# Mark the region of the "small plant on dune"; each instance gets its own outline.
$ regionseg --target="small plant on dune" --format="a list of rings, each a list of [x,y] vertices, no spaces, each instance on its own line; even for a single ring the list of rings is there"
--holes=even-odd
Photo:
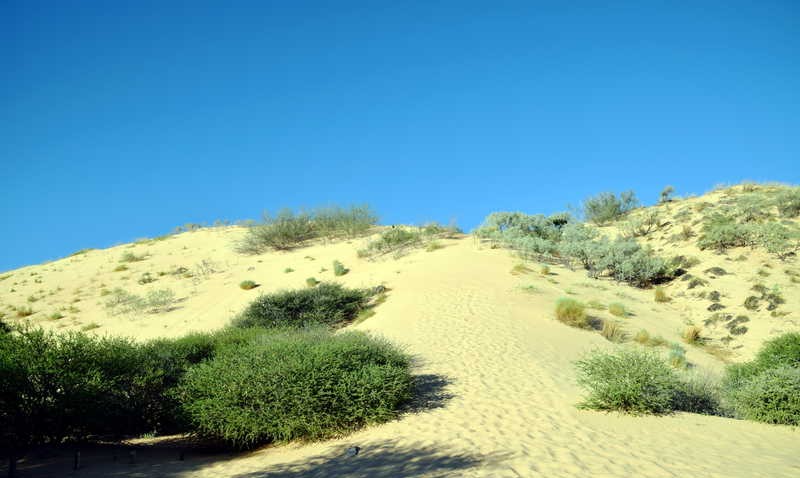
[[[349,271],[342,263],[337,260],[333,260],[333,267],[334,275],[337,276],[342,276],[348,273]]]
[[[517,263],[511,270],[511,274],[514,275],[521,275],[530,273],[532,271],[526,264],[522,263]]]
[[[760,300],[759,297],[753,296],[749,296],[745,299],[744,304],[744,306],[747,310],[754,311],[758,310],[760,304]]]
[[[551,273],[549,266],[545,265],[542,265],[539,270],[540,275],[547,276]]]
[[[624,331],[619,323],[614,321],[605,320],[602,327],[601,331],[601,335],[605,338],[611,342],[618,343],[624,342],[627,339],[627,335]]]
[[[150,274],[152,273],[146,272],[138,279],[137,283],[142,284],[142,285],[151,283],[156,281],[157,279]]]
[[[680,344],[674,343],[670,346],[668,357],[668,361],[670,365],[674,368],[679,369],[684,369],[688,368],[688,362],[685,354],[685,350]]]
[[[688,344],[693,345],[697,345],[703,342],[702,334],[702,329],[697,326],[689,326],[683,331],[682,336],[683,340]]]
[[[16,316],[19,317],[27,317],[33,315],[34,313],[33,309],[30,307],[23,306],[16,309]]]
[[[293,269],[289,267],[288,267],[284,269],[284,273],[289,273],[294,272],[294,269]]]
[[[649,345],[650,339],[651,341],[651,336],[649,332],[644,329],[640,329],[634,336],[633,340],[638,343],[644,345]]]
[[[61,312],[56,311],[48,315],[47,319],[52,321],[59,320],[65,317]]]
[[[672,201],[672,194],[673,196],[675,190],[673,186],[669,185],[668,185],[661,191],[659,201],[660,204],[666,203]]]
[[[659,286],[654,289],[654,298],[655,302],[660,303],[668,302],[669,298],[663,288]]]
[[[121,257],[119,261],[119,262],[126,263],[143,261],[146,258],[143,256],[138,256],[131,252],[125,252]]]
[[[625,306],[621,303],[615,302],[608,305],[608,310],[612,315],[620,317],[624,317],[628,315],[628,312]]]
[[[242,281],[239,285],[240,288],[244,290],[250,290],[255,288],[259,286],[258,285],[257,283],[251,280],[244,280],[246,281]]]
[[[443,245],[438,241],[435,240],[430,242],[426,245],[425,250],[427,252],[431,252],[444,248],[444,245]]]
[[[586,328],[590,325],[588,316],[585,310],[584,304],[572,298],[560,298],[556,303],[556,308],[555,313],[558,320],[573,327]]]
[[[319,283],[320,285],[320,281],[313,277],[310,277],[306,279],[306,283],[307,287],[311,288],[316,287]]]
[[[91,322],[81,327],[81,330],[85,332],[86,331],[88,331],[96,329],[101,327],[100,325],[95,322]]]
[[[622,193],[618,197],[613,193],[609,192],[605,192],[585,200],[583,206],[583,210],[586,220],[601,225],[615,220],[631,210],[638,207],[639,203],[633,191],[627,191]]]
[[[403,252],[407,249],[421,245],[423,241],[422,233],[418,230],[414,229],[407,229],[400,227],[394,227],[385,231],[376,239],[368,243],[365,248],[358,251],[358,257],[374,257],[392,253]]]
[[[652,232],[661,228],[662,226],[659,210],[651,209],[640,214],[626,221],[622,226],[623,235],[627,237],[641,237],[646,236]]]
[[[124,264],[116,266],[113,270],[114,272],[118,272],[127,271],[128,269],[129,268],[125,265]]]
[[[694,233],[692,227],[688,225],[683,225],[679,234],[680,239],[686,241],[690,239],[694,236]]]
[[[660,356],[653,352],[623,348],[614,352],[595,351],[576,362],[578,374],[578,384],[588,391],[587,395],[579,407],[597,410],[620,411],[637,414],[646,413],[662,414],[672,411],[674,390],[678,387],[679,381],[674,371],[664,363]]]

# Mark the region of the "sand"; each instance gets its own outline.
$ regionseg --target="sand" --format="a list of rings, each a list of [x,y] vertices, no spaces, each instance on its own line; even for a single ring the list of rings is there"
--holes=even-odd
[[[387,338],[405,347],[415,358],[421,398],[399,420],[365,429],[339,440],[265,448],[244,454],[209,454],[191,450],[181,462],[173,449],[141,449],[134,464],[124,459],[113,462],[107,449],[86,450],[79,476],[252,477],[312,476],[393,477],[572,477],[576,476],[715,477],[800,477],[800,432],[795,428],[683,413],[659,417],[638,417],[576,409],[582,393],[575,383],[574,361],[591,349],[617,347],[594,332],[570,328],[553,319],[554,300],[565,295],[603,303],[624,302],[633,315],[619,320],[631,334],[642,328],[676,342],[686,324],[707,316],[708,301],[689,296],[680,281],[666,287],[673,300],[663,304],[654,303],[652,290],[640,290],[608,281],[590,280],[584,272],[551,265],[551,275],[540,275],[534,263],[532,273],[514,275],[509,272],[520,261],[505,250],[491,248],[470,236],[442,242],[447,247],[431,252],[419,250],[397,260],[390,258],[372,262],[356,257],[363,240],[315,245],[286,253],[240,256],[230,246],[244,231],[231,226],[185,233],[162,241],[97,251],[18,271],[1,283],[3,304],[23,305],[26,296],[40,288],[46,297],[33,303],[35,323],[63,330],[98,324],[91,333],[133,336],[138,339],[181,335],[192,330],[211,330],[224,326],[232,315],[261,292],[304,286],[306,277],[333,280],[331,261],[339,259],[352,271],[338,280],[350,286],[372,286],[383,282],[391,291],[374,316],[351,327]],[[133,291],[170,286],[181,300],[174,311],[150,316],[109,315],[103,307],[99,290],[121,286]],[[785,317],[752,314],[751,332],[731,343],[729,360],[749,359],[765,337],[783,330],[797,330],[797,285],[786,284]],[[710,281],[726,295],[731,309],[750,284],[742,277],[755,275],[754,262],[766,260],[760,256],[744,261],[727,261],[711,252],[692,251],[702,259],[698,272],[719,263],[732,273]],[[189,279],[164,276],[145,286],[135,283],[140,274],[183,266],[194,268],[202,259],[212,263],[215,271]],[[36,469],[36,459],[20,463],[21,476],[72,476],[68,454],[41,460],[52,466]],[[686,345],[688,360],[707,373],[719,373],[724,362],[703,349]],[[58,320],[47,320],[43,315],[78,296],[81,311]],[[112,272],[122,252],[149,253],[147,260],[129,264],[131,271]],[[239,281],[252,279],[262,285],[250,292],[239,289]],[[23,278],[29,279],[12,294],[7,289]],[[361,447],[357,456],[347,456],[348,447]],[[612,317],[604,310],[594,310],[597,317]],[[47,296],[59,284],[63,290]]]

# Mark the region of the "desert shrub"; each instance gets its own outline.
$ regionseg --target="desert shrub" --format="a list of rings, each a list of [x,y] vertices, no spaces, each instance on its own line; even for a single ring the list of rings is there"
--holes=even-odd
[[[753,236],[754,226],[747,224],[738,224],[733,217],[716,213],[705,220],[702,228],[702,232],[698,240],[697,244],[700,249],[713,249],[722,252],[731,247],[738,247],[750,245],[754,242]]]
[[[346,209],[336,206],[316,209],[311,212],[311,216],[315,233],[320,236],[332,239],[341,237],[352,238],[358,237],[368,233],[373,226],[378,223],[378,218],[368,205],[358,205]]]
[[[583,212],[586,220],[601,225],[615,220],[631,210],[638,207],[639,203],[633,191],[628,191],[621,193],[618,198],[614,193],[608,192],[601,193],[596,196],[586,199],[583,204]]]
[[[660,194],[659,203],[664,203],[669,202],[673,199],[671,197],[674,192],[675,191],[673,186],[669,185],[662,190]]]
[[[35,312],[31,307],[27,306],[21,306],[23,307],[18,307],[15,312],[17,317],[24,318],[22,317],[27,317],[33,315]]]
[[[140,313],[158,313],[170,310],[176,299],[174,293],[169,289],[162,289],[149,291],[145,296],[141,296],[130,293],[120,288],[116,288],[109,294],[109,298],[105,304],[106,309],[113,314]]]
[[[390,344],[355,332],[333,335],[317,331],[287,331],[265,336],[249,344],[227,350],[211,360],[192,367],[183,378],[178,393],[184,411],[198,434],[227,442],[239,448],[247,448],[263,443],[296,439],[317,439],[341,434],[371,423],[384,422],[397,416],[399,406],[410,398],[412,385],[408,357]]]
[[[337,260],[333,260],[333,271],[335,276],[342,276],[348,273],[349,271],[342,263]]]
[[[232,323],[237,327],[253,327],[257,326],[269,328],[282,327],[303,327],[315,325],[339,326],[354,319],[358,313],[366,304],[370,294],[369,290],[349,289],[334,283],[322,283],[313,288],[285,291],[262,295],[250,304]]]
[[[666,293],[662,287],[656,287],[654,290],[654,298],[655,302],[660,303],[668,302],[669,298]]]
[[[793,187],[780,192],[775,198],[775,202],[779,212],[783,217],[792,218],[797,217],[800,213],[800,187]]]
[[[764,343],[754,359],[755,365],[761,370],[783,366],[800,367],[800,333],[795,332],[781,335],[769,340]]]
[[[659,355],[645,350],[636,350],[623,349],[612,352],[594,351],[577,362],[578,384],[589,392],[579,407],[600,410],[613,410],[631,413],[651,413],[660,414],[669,412],[672,408],[674,391],[679,385],[678,377],[672,369],[666,365]]]
[[[395,227],[382,232],[378,238],[367,243],[366,247],[358,251],[358,257],[372,257],[384,255],[390,253],[401,253],[410,248],[417,247],[423,244],[423,234],[418,230]]]
[[[555,313],[558,320],[568,325],[575,327],[585,328],[589,326],[589,320],[585,310],[585,305],[576,300],[571,298],[561,298],[557,300],[556,305]]]
[[[316,287],[321,282],[317,280],[317,279],[313,277],[310,277],[306,279],[306,283],[307,287],[312,288]]]
[[[624,304],[616,302],[609,304],[608,309],[609,313],[616,316],[623,317],[627,316],[628,312]]]
[[[738,417],[747,419],[776,424],[795,425],[800,425],[800,368],[785,365],[774,368],[769,368],[729,389],[726,397],[727,403]]]
[[[774,222],[762,224],[753,230],[753,242],[762,247],[768,252],[775,255],[780,259],[784,259],[793,253],[798,249],[797,234],[781,224]]]
[[[255,288],[259,285],[257,283],[251,280],[243,280],[239,285],[240,288],[244,290],[250,290]]]
[[[659,212],[655,209],[650,209],[626,221],[621,227],[623,235],[627,237],[640,237],[645,236],[654,231],[658,230],[662,225]]]
[[[766,196],[756,193],[752,193],[738,197],[735,204],[734,214],[742,223],[749,223],[760,222],[770,218],[770,205]]]
[[[749,296],[745,299],[744,303],[744,307],[748,310],[754,311],[759,309],[760,301],[759,297],[753,296]]]
[[[373,225],[377,224],[377,216],[370,210],[369,206],[353,206],[348,209],[337,207],[321,208],[309,211],[301,211],[295,212],[289,209],[285,209],[279,212],[275,216],[265,213],[261,224],[249,226],[246,236],[235,246],[238,252],[246,254],[259,254],[269,249],[282,250],[287,250],[302,246],[312,239],[323,237],[332,239],[344,237],[356,237],[367,233]]]

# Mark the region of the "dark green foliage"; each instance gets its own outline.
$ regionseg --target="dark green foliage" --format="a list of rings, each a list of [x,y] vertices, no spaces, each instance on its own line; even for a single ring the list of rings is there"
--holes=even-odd
[[[248,306],[232,323],[237,327],[305,327],[311,325],[339,326],[351,321],[366,304],[370,293],[364,290],[348,289],[336,283],[322,283],[313,288],[278,292],[261,296]]]
[[[240,288],[244,290],[250,290],[255,288],[259,286],[258,285],[257,283],[251,280],[244,280],[246,281],[242,281],[239,285]]]
[[[745,299],[744,306],[745,308],[749,310],[754,311],[758,309],[759,307],[760,300],[758,297],[754,296],[749,296]]]
[[[631,210],[639,206],[639,202],[633,191],[627,191],[620,194],[618,198],[613,192],[605,192],[585,200],[583,206],[583,212],[586,220],[601,225],[615,220]]]
[[[333,261],[333,267],[334,275],[337,276],[342,276],[348,273],[349,271],[342,263],[337,260]]]
[[[378,219],[368,206],[353,206],[348,209],[338,207],[322,208],[309,211],[294,212],[288,209],[282,210],[275,217],[265,213],[262,224],[250,226],[244,239],[236,246],[239,252],[249,254],[259,254],[269,249],[282,250],[287,250],[302,246],[310,240],[318,238],[327,238],[332,239],[344,237],[356,237],[367,233],[371,227],[375,225]]]
[[[726,404],[738,417],[772,423],[796,425],[800,424],[800,333],[787,333],[765,342],[753,361],[728,366],[723,381],[723,394]]]
[[[727,398],[734,413],[741,418],[776,424],[795,425],[800,425],[800,367],[781,366],[780,367],[768,369],[743,382],[739,386],[728,391]]]
[[[595,351],[577,362],[578,376],[578,384],[587,390],[588,394],[580,406],[584,408],[622,411],[632,413],[666,413],[672,411],[674,391],[678,388],[679,381],[675,372],[654,352],[629,349],[622,349],[614,352]]]
[[[395,417],[399,406],[410,398],[411,386],[408,357],[387,343],[354,332],[334,335],[319,331],[285,331],[263,336],[249,344],[227,350],[215,359],[192,368],[183,379],[179,393],[181,403],[195,430],[201,435],[224,441],[240,448],[248,448],[263,443],[296,439],[316,439],[333,436],[353,430],[367,424],[387,421]]]

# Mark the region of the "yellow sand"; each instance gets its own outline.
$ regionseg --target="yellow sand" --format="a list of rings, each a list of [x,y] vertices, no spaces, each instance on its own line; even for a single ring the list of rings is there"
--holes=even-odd
[[[25,298],[42,288],[44,297],[30,305],[38,312],[30,318],[38,325],[68,330],[94,323],[100,325],[91,333],[125,335],[142,339],[219,328],[261,292],[305,286],[305,279],[338,280],[349,286],[386,285],[390,290],[388,300],[377,308],[374,316],[352,327],[378,334],[406,347],[417,359],[415,373],[425,376],[425,403],[395,422],[365,429],[340,440],[265,448],[254,452],[211,459],[178,461],[176,457],[144,460],[137,464],[90,462],[80,476],[193,476],[204,477],[319,476],[397,477],[414,476],[569,477],[584,476],[800,477],[800,436],[795,428],[683,413],[661,417],[638,417],[577,410],[581,392],[576,385],[573,362],[591,348],[617,347],[594,332],[572,329],[554,320],[552,312],[556,298],[571,294],[582,301],[623,302],[634,314],[620,320],[631,334],[642,328],[676,342],[687,322],[710,315],[703,311],[709,302],[688,296],[683,283],[667,286],[672,302],[655,304],[652,291],[587,278],[585,273],[551,265],[551,276],[541,276],[535,263],[531,273],[515,275],[509,272],[519,261],[504,250],[481,245],[472,237],[442,241],[446,248],[430,252],[419,250],[401,258],[371,262],[355,256],[363,240],[315,245],[291,252],[244,256],[234,253],[231,244],[245,233],[238,227],[197,230],[155,242],[96,251],[17,271],[0,283],[0,300],[7,305],[28,305]],[[112,316],[104,309],[100,289],[118,287],[134,292],[169,287],[181,299],[176,310],[156,315]],[[797,330],[798,286],[786,283],[786,318],[751,314],[750,332],[732,342],[733,360],[748,359],[764,338],[784,330]],[[692,251],[704,261],[696,267],[699,272],[718,263],[734,274],[717,280],[728,304],[741,304],[755,270],[749,261],[725,261],[713,253]],[[188,279],[166,275],[150,285],[138,285],[135,280],[144,272],[168,271],[180,266],[207,272]],[[686,345],[688,359],[702,370],[717,374],[724,364],[701,348]],[[111,272],[124,252],[149,255],[144,261],[129,264],[129,272]],[[58,320],[46,320],[46,315],[76,298],[79,311]],[[331,261],[340,259],[352,272],[340,278],[333,278]],[[261,287],[246,292],[237,286],[243,279],[255,280]],[[350,446],[362,448],[356,457],[345,456]],[[596,310],[591,314],[608,319],[608,311]],[[46,295],[60,285],[64,290]]]

